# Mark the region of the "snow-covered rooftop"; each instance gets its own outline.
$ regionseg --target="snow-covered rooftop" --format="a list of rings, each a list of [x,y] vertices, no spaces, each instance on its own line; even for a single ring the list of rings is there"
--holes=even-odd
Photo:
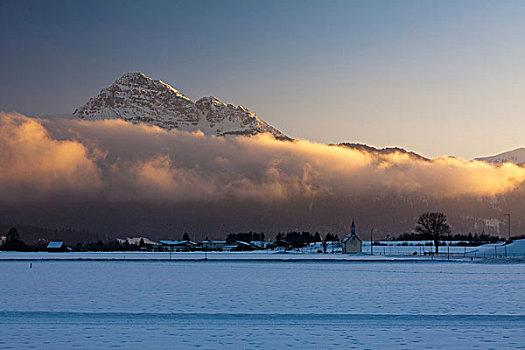
[[[59,249],[63,247],[64,243],[63,241],[51,241],[47,246],[48,249]]]
[[[196,243],[192,241],[184,240],[160,240],[160,243],[164,245],[184,245],[188,244],[192,245],[196,245]]]

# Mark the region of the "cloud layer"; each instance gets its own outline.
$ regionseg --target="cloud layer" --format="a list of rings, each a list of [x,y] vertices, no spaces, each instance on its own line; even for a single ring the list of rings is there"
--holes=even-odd
[[[55,200],[79,203],[90,201],[101,204],[120,205],[154,206],[170,204],[194,206],[198,203],[224,205],[229,202],[242,203],[256,203],[258,208],[301,205],[307,202],[307,210],[312,210],[316,203],[329,203],[333,201],[347,201],[355,198],[410,197],[439,201],[456,200],[467,197],[503,195],[515,191],[525,181],[525,169],[512,164],[507,164],[497,167],[477,161],[464,161],[453,158],[439,158],[428,162],[400,153],[381,155],[305,141],[283,142],[266,135],[225,138],[132,124],[119,120],[91,121],[34,119],[18,114],[1,113],[0,119],[0,205],[31,202],[44,203]]]

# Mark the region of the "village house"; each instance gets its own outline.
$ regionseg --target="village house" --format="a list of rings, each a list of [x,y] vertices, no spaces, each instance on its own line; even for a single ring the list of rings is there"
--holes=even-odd
[[[275,244],[274,242],[268,241],[250,241],[249,243],[261,249],[274,249],[276,245]]]
[[[246,242],[242,241],[235,241],[231,243],[224,246],[223,249],[225,251],[246,251],[261,250],[262,248]]]
[[[342,253],[346,254],[350,254],[361,253],[362,251],[362,242],[356,234],[356,227],[354,223],[352,220],[351,231],[343,240],[342,243]]]
[[[50,241],[47,246],[47,251],[50,252],[62,252],[66,251],[66,247],[63,241]]]
[[[187,240],[160,240],[160,242],[162,246],[162,250],[167,251],[183,252],[188,251],[192,251],[196,249],[197,243]]]
[[[124,239],[117,238],[117,240],[119,244],[123,244],[134,245],[142,248],[151,250],[156,251],[161,247],[161,244],[157,242],[153,241],[146,237],[127,237]]]
[[[222,251],[227,242],[226,240],[206,240],[202,241],[202,248],[203,250],[214,251]]]

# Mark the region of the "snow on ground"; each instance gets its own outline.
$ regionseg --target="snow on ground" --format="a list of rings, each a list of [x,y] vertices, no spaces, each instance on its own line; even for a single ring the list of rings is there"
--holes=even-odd
[[[465,255],[475,257],[489,257],[493,258],[506,257],[525,258],[525,239],[514,241],[508,244],[502,243],[488,244],[477,247]]]
[[[164,318],[140,314],[131,316],[127,315],[80,316],[66,315],[46,315],[29,319],[24,315],[0,318],[0,325],[9,325],[0,342],[0,348],[27,349],[31,348],[46,349],[97,348],[138,349],[281,349],[285,348],[298,349],[523,349],[523,328],[525,324],[523,317],[490,317],[468,318],[451,316],[443,318],[427,317],[400,318],[392,317],[351,317],[317,318],[302,315],[285,319],[278,317],[255,317],[248,315],[233,317],[222,315],[187,318],[175,316]]]
[[[415,251],[419,252],[419,247],[409,247],[402,253],[389,255],[388,247],[386,247],[386,256],[383,254],[382,247],[374,247],[374,255],[366,254],[346,254],[336,253],[332,254],[331,252],[325,254],[300,251],[264,251],[242,252],[172,252],[171,254],[168,252],[62,252],[58,253],[46,252],[4,252],[0,251],[0,261],[5,260],[163,260],[186,261],[194,261],[207,259],[212,261],[216,260],[235,261],[255,260],[260,261],[309,261],[313,262],[320,261],[337,261],[341,262],[348,261],[408,261],[447,260],[447,255],[442,255],[438,258],[426,256],[413,256],[411,252]],[[464,257],[463,248],[455,256],[460,259]]]
[[[493,264],[433,262],[371,262],[355,264],[296,262],[266,263],[219,260],[214,262],[116,261],[32,261],[26,261],[0,261],[0,326],[2,330],[0,348],[119,348],[132,349],[155,348],[285,348],[435,348],[523,348],[525,320],[525,264]]]
[[[374,255],[403,256],[418,255],[424,255],[434,251],[433,241],[374,241],[374,246],[371,247],[370,241],[362,241],[362,253],[369,254],[372,247]],[[468,252],[477,248],[478,247],[467,247],[454,244],[463,243],[461,242],[453,241],[455,242],[444,242],[440,245],[439,250],[441,253],[445,253],[449,252],[458,257],[462,256]],[[322,242],[318,242],[316,243],[311,243],[306,247],[299,250],[304,253],[315,253],[323,249]],[[326,251],[330,253],[341,253],[342,249],[339,243],[332,245],[332,243],[328,242]]]

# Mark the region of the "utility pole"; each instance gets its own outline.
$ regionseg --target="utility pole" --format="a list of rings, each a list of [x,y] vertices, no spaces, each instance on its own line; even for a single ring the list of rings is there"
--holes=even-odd
[[[511,214],[509,213],[507,214],[503,214],[508,217],[508,240],[510,241],[511,234],[510,227]]]
[[[508,216],[508,241],[510,241],[511,234],[510,231],[510,213],[504,215],[507,216]],[[507,250],[506,246],[507,242],[506,241],[504,246],[505,248],[505,257],[507,257]]]
[[[373,255],[373,229],[371,229],[370,236],[370,243],[371,255]]]

